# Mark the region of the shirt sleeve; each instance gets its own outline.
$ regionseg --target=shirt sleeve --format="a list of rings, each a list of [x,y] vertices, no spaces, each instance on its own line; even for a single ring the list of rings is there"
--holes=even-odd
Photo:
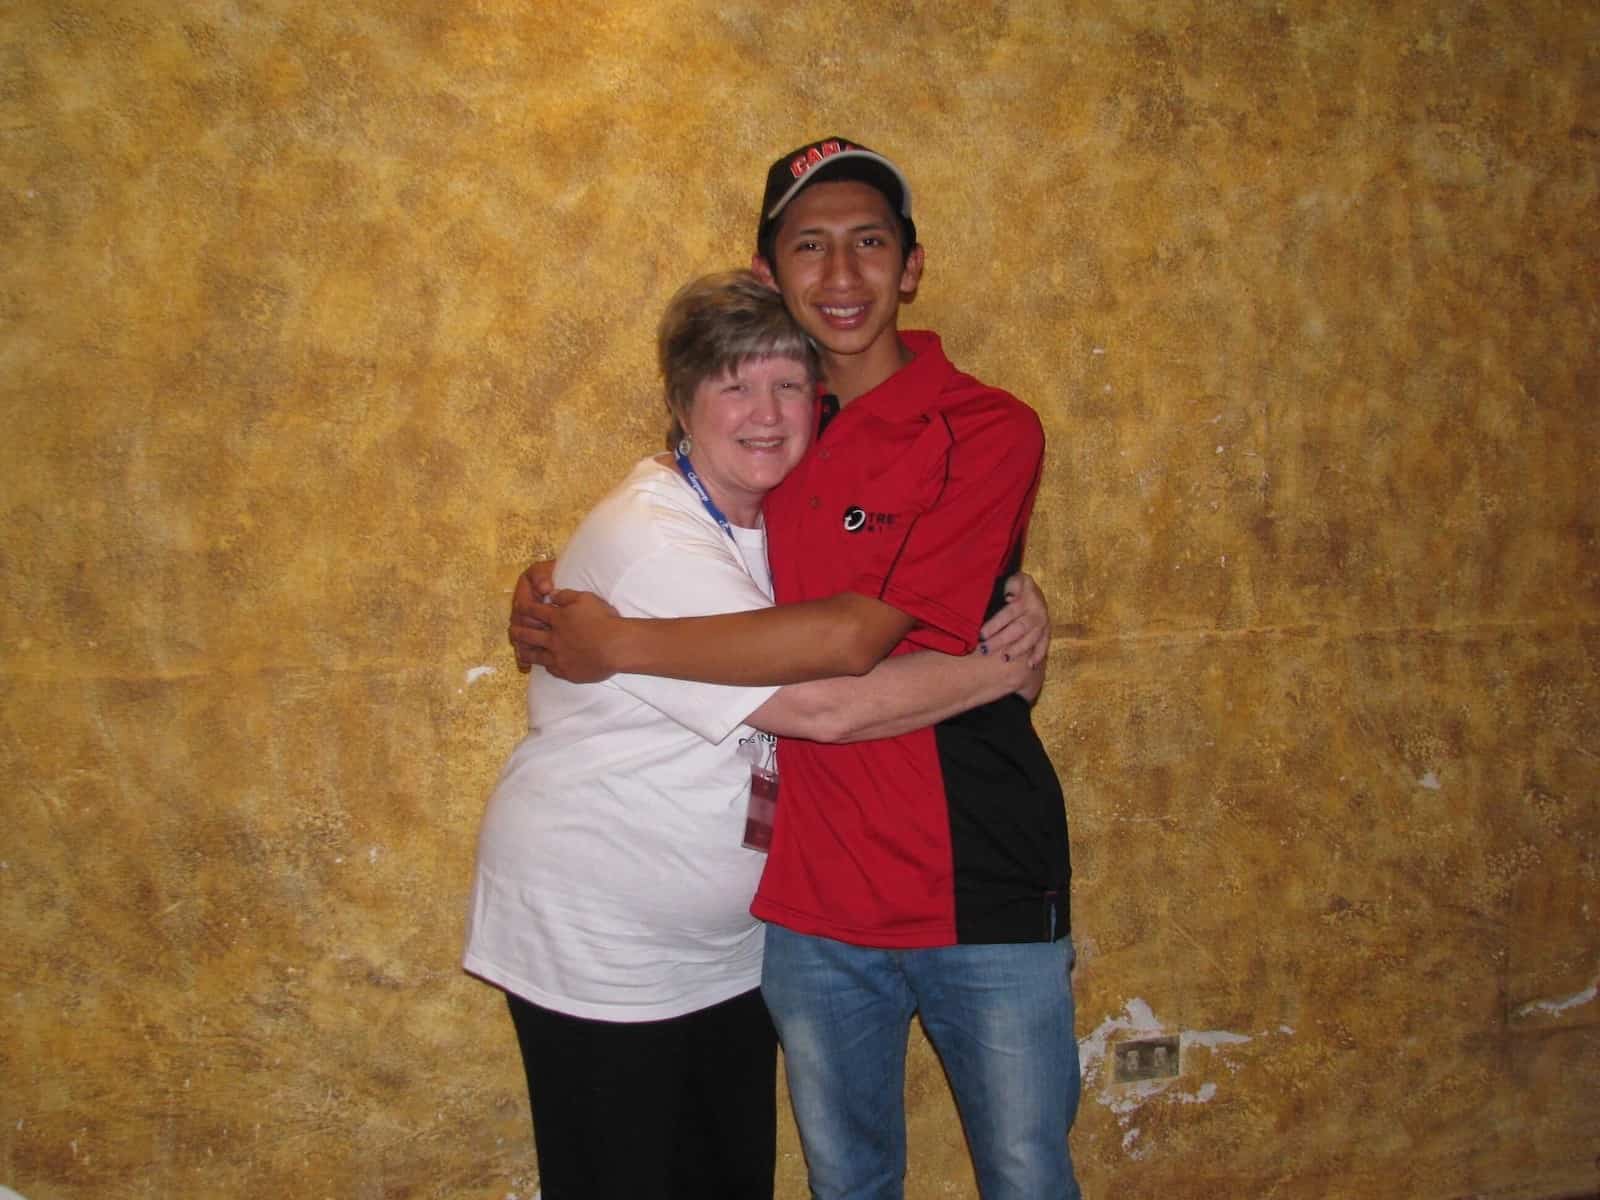
[[[671,514],[656,519],[655,547],[635,558],[604,593],[622,616],[651,618],[699,616],[767,608],[772,602],[747,570],[728,536],[712,525],[687,516]],[[610,683],[711,743],[720,743],[778,690],[776,686],[760,687],[732,686],[630,674],[615,675]]]
[[[1037,488],[1043,453],[1043,432],[1036,413],[1003,393],[994,403],[985,403],[976,412],[941,418],[949,428],[941,462],[923,464],[924,477],[937,482],[924,509],[914,514],[902,543],[883,576],[878,597],[917,620],[908,642],[949,653],[967,653],[975,646],[996,581],[1019,554]]]

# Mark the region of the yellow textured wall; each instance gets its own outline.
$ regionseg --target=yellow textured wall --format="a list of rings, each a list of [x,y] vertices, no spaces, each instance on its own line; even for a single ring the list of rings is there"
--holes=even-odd
[[[1600,9],[1593,3],[1043,3],[545,3],[540,0],[16,0],[0,7],[0,920],[0,1180],[35,1200],[140,1197],[531,1198],[536,1180],[514,1043],[498,997],[455,966],[477,816],[522,715],[501,625],[509,581],[659,436],[649,337],[664,299],[688,275],[744,260],[766,162],[807,137],[843,132],[902,159],[912,178],[930,267],[908,323],[940,328],[956,361],[1035,404],[1051,442],[1029,562],[1053,597],[1058,634],[1039,722],[1070,793],[1086,1095],[1074,1143],[1091,1197],[1537,1197],[1600,1188],[1600,817],[1600,189]],[[914,1198],[974,1194],[946,1088],[920,1045],[910,1081]],[[1140,1030],[1183,1036],[1183,1074],[1163,1084],[1113,1084],[1107,1050]],[[781,1195],[802,1196],[804,1175],[786,1127]]]

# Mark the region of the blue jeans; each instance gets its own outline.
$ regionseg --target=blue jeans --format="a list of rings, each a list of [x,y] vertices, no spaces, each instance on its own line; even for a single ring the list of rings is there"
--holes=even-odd
[[[952,1086],[984,1200],[1079,1200],[1067,1138],[1076,1111],[1080,1084],[1070,972],[1073,955],[1069,938],[1050,943],[964,945],[914,950],[871,949],[767,926],[762,990],[783,1047],[791,1101],[808,1163],[811,1194],[817,1200],[896,1200],[903,1195],[906,1160],[903,1090],[909,1019],[918,1012]]]

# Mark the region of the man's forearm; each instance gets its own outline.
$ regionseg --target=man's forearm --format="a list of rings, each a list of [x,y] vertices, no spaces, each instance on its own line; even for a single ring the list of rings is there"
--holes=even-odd
[[[604,658],[613,671],[736,685],[781,684],[863,674],[884,658],[911,628],[912,619],[881,602],[850,592],[827,598],[754,611],[701,617],[619,620],[614,635],[605,639]]]
[[[919,729],[1014,692],[1024,684],[1029,670],[1023,662],[982,655],[951,656],[929,650],[886,659],[865,677],[828,679],[786,686],[748,717],[748,723],[773,733],[823,742],[854,742],[897,735]]]

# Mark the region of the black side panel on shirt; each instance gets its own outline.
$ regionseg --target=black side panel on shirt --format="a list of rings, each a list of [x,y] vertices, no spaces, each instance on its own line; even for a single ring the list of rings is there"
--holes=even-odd
[[[1068,833],[1063,796],[1056,773],[1032,725],[1030,707],[1020,696],[1011,695],[940,722],[934,728],[949,813],[958,942],[971,944],[1053,941],[1070,931]],[[997,580],[987,617],[1002,605],[1004,576]]]

